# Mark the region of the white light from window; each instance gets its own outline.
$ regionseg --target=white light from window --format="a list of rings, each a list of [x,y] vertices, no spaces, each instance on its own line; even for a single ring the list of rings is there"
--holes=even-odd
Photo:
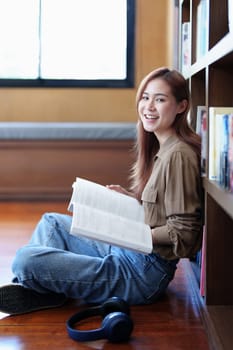
[[[127,17],[126,0],[42,0],[41,65],[41,77],[47,79],[126,79],[126,49]]]
[[[35,79],[39,77],[43,79],[122,79],[126,79],[127,27],[127,0],[0,0],[0,78],[7,79]]]
[[[39,11],[39,0],[0,0],[0,78],[34,78],[32,79],[38,78],[39,48],[38,23]]]

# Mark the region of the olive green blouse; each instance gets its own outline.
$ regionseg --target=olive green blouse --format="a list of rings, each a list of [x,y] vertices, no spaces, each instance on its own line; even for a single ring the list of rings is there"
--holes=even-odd
[[[203,226],[202,217],[202,210],[203,206],[202,199],[202,191],[200,171],[197,156],[190,146],[180,140],[175,136],[170,136],[161,147],[155,158],[152,173],[146,185],[142,194],[142,201],[145,213],[145,221],[151,228],[156,242],[153,247],[153,252],[158,253],[163,257],[167,259],[175,259],[181,257],[190,257],[200,249],[202,240],[202,230]]]

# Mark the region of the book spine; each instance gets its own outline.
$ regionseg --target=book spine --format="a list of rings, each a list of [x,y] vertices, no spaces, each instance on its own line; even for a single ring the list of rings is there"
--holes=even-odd
[[[200,0],[200,1],[197,7],[197,22],[196,29],[197,27],[196,36],[197,37],[196,44],[196,58],[198,59],[202,56],[206,54],[207,50],[207,0]]]
[[[214,148],[215,159],[214,168],[215,176],[215,180],[220,184],[222,183],[223,171],[224,157],[223,159],[224,147],[223,137],[224,138],[223,133],[224,135],[223,126],[223,119],[224,115],[222,114],[215,114],[214,119],[215,117],[215,122],[214,137],[215,141]]]
[[[205,289],[206,271],[206,234],[205,227],[204,225],[203,232],[203,236],[202,247],[201,252],[202,250],[201,263],[200,280],[200,293],[203,298],[205,295]]]
[[[207,149],[207,110],[205,106],[197,106],[197,110],[196,127],[196,131],[201,137],[201,169],[202,175],[205,175],[206,173],[206,169]]]
[[[182,23],[182,29],[181,48],[181,65],[182,73],[185,74],[188,70],[190,68],[191,62],[191,41],[190,22],[186,22]]]
[[[228,187],[231,193],[232,192],[233,194],[233,114],[230,115],[228,120],[229,124],[229,140],[228,151],[229,169],[229,180]]]
[[[217,176],[215,169],[216,160],[215,159],[215,119],[214,108],[210,107],[209,110],[209,179],[212,180],[216,180]]]
[[[229,127],[228,122],[229,124],[229,118],[228,114],[226,114],[222,116],[221,138],[220,153],[220,173],[219,184],[224,188],[228,189],[229,185],[229,164],[228,151],[229,145],[228,147],[229,141]]]

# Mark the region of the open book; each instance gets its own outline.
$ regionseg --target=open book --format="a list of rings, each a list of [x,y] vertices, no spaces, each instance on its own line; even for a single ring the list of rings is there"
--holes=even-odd
[[[73,185],[73,193],[69,205],[68,210],[73,212],[71,229],[70,233],[77,236],[81,235],[91,239],[98,240],[114,245],[138,251],[142,253],[147,254],[152,252],[152,238],[150,226],[144,223],[144,210],[141,204],[134,198],[109,189],[106,187],[78,177]]]

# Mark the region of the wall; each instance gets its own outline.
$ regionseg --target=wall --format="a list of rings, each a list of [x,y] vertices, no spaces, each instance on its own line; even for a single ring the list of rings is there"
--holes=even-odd
[[[74,88],[70,89],[56,88],[0,88],[0,121],[40,121],[44,122],[53,121],[87,122],[98,121],[130,121],[136,121],[136,116],[134,106],[135,92],[137,88],[119,89],[89,89]],[[171,61],[171,14],[171,8],[172,0],[136,0],[136,44],[135,85],[137,86],[141,78],[147,73],[155,67],[169,65]]]

